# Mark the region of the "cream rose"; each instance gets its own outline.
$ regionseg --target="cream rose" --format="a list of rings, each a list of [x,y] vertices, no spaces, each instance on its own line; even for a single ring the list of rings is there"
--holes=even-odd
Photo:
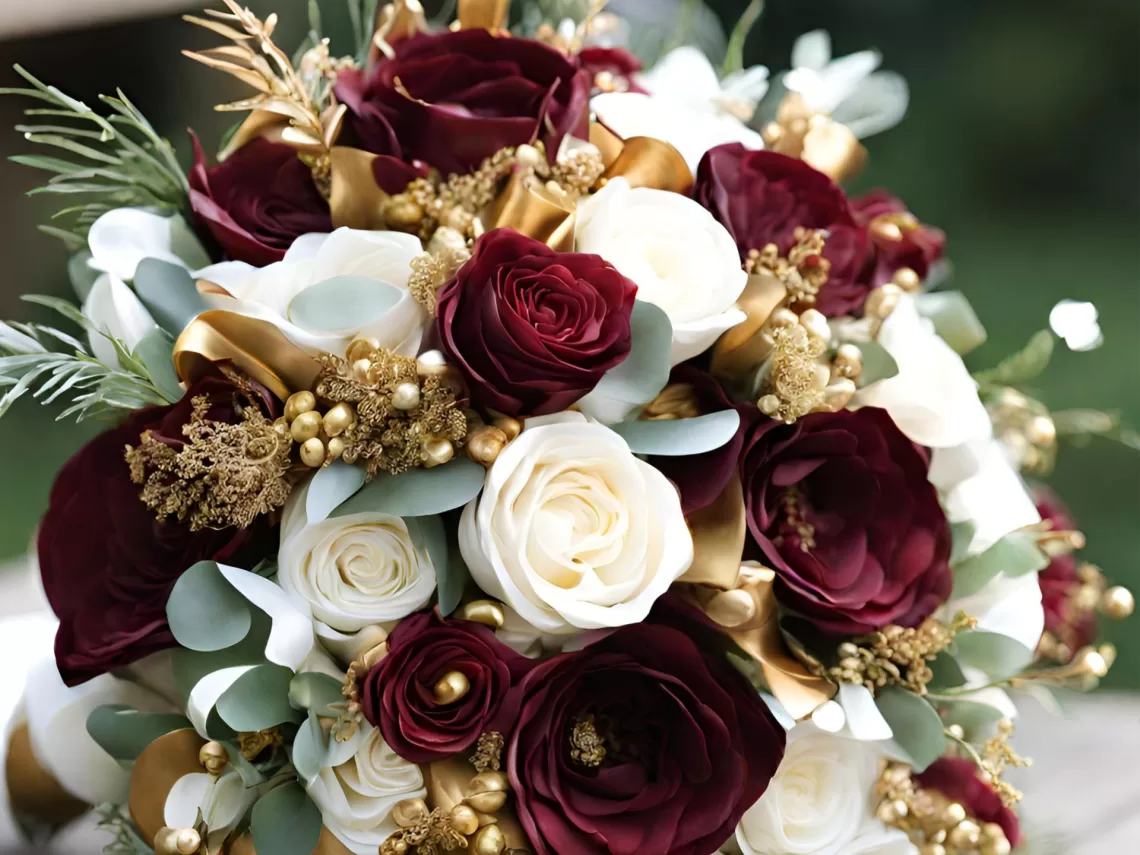
[[[305,511],[308,486],[291,495],[282,524],[278,582],[289,594],[308,603],[314,618],[341,632],[355,632],[373,624],[400,619],[426,605],[436,587],[436,571],[426,547],[416,542],[406,520],[386,513],[358,513],[310,524]]]
[[[827,733],[810,724],[800,724],[790,732],[784,759],[764,794],[743,816],[737,830],[737,841],[744,855],[911,855],[917,851],[902,832],[887,829],[873,813],[873,787],[879,772],[880,751],[874,745]]]
[[[378,729],[364,723],[352,741],[338,745],[334,743],[333,766],[323,769],[308,787],[308,792],[320,810],[325,825],[354,855],[375,855],[382,843],[398,828],[391,817],[393,806],[406,799],[426,797],[423,775],[419,767],[400,758],[384,741]]]
[[[524,432],[506,447],[489,470],[483,494],[464,509],[459,532],[460,548],[475,580],[484,591],[506,602],[524,620],[543,632],[554,633],[626,625],[644,620],[656,599],[690,566],[694,549],[676,490],[660,472],[634,456],[621,436],[575,412],[528,420]]]
[[[700,204],[680,194],[649,188],[631,188],[625,179],[615,179],[579,207],[578,251],[600,255],[638,286],[637,299],[656,305],[667,314],[673,327],[672,364],[682,362],[708,350],[722,333],[743,321],[746,315],[735,305],[747,282],[733,237]]]

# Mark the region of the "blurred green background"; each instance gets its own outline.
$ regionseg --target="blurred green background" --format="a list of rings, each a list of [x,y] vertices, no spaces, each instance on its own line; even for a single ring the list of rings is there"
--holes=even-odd
[[[921,219],[946,229],[954,284],[968,295],[990,331],[990,341],[969,358],[973,368],[987,366],[1023,344],[1033,332],[1046,326],[1049,309],[1062,297],[1091,300],[1098,306],[1106,343],[1093,353],[1069,353],[1062,344],[1039,387],[1042,399],[1053,408],[1092,407],[1119,410],[1127,422],[1140,426],[1140,5],[1134,0],[954,0],[769,0],[763,19],[746,46],[747,61],[785,70],[795,36],[819,26],[831,30],[836,56],[875,46],[911,86],[911,110],[902,125],[868,141],[872,162],[854,189],[884,185],[905,199]],[[214,39],[171,15],[159,18],[85,29],[0,43],[0,85],[17,85],[13,62],[89,102],[121,86],[152,121],[186,153],[185,126],[194,126],[210,148],[230,121],[211,106],[242,94],[229,79],[179,57],[181,48],[212,46]],[[1066,447],[1049,482],[1062,494],[1089,538],[1086,555],[1116,580],[1140,592],[1140,455],[1104,439],[1080,448]],[[0,560],[23,553],[45,505],[53,473],[97,426],[54,422],[54,413],[23,402],[1,421]],[[45,197],[22,198],[40,179],[30,170],[3,162],[0,166],[0,256],[4,277],[0,292],[0,318],[26,319],[34,315],[20,293],[68,293],[64,254],[57,242],[34,229],[54,210]],[[1139,617],[1104,629],[1121,650],[1110,684],[1140,689],[1140,621]],[[280,42],[288,48],[299,41],[305,27],[305,0],[246,0],[261,15],[275,9],[281,15]],[[0,98],[0,157],[27,150],[18,134],[1,130],[21,121],[17,99]],[[712,0],[708,3],[731,27],[747,0]],[[340,0],[325,0],[328,31],[348,30]],[[625,5],[664,14],[666,0],[626,0]]]

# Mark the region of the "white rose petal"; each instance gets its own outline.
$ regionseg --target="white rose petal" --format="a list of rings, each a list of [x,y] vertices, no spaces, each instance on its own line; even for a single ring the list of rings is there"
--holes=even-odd
[[[722,79],[702,50],[690,45],[683,45],[669,52],[649,71],[636,77],[640,86],[656,98],[666,98],[682,102],[693,110],[702,112],[719,120],[730,119],[741,127],[740,119],[749,117],[768,90],[768,69],[763,66],[756,66],[733,73]]]
[[[92,224],[88,234],[88,246],[92,255],[89,264],[94,268],[126,281],[133,280],[138,265],[144,258],[154,258],[192,269],[209,263],[208,255],[184,220],[178,216],[168,217],[140,208],[120,208],[109,211],[101,216]]]
[[[352,756],[337,766],[323,769],[309,787],[308,792],[321,811],[325,826],[355,855],[375,855],[379,847],[397,828],[391,817],[392,808],[402,800],[427,796],[423,776],[418,766],[403,760],[385,743],[377,729],[365,724],[360,729],[358,748]]]
[[[309,604],[314,617],[340,632],[355,632],[376,623],[400,619],[426,605],[436,587],[436,570],[426,549],[416,546],[404,519],[385,513],[360,513],[309,524],[304,514],[308,487],[293,492],[283,518],[278,579],[285,591]]]
[[[943,619],[952,619],[960,610],[977,619],[977,630],[1005,635],[1017,641],[1029,650],[1035,650],[1044,630],[1044,613],[1041,588],[1037,573],[1027,573],[1013,578],[1000,574],[988,582],[982,589],[971,595],[951,600],[942,609]]]
[[[119,365],[118,354],[108,335],[120,340],[129,350],[133,350],[147,333],[156,328],[157,324],[131,288],[113,274],[105,273],[96,280],[82,308],[83,313],[93,327],[88,336],[91,352],[101,362],[114,368]]]
[[[743,321],[746,315],[735,305],[748,281],[740,262],[738,250],[729,232],[701,205],[680,194],[649,188],[631,188],[625,179],[616,179],[580,206],[577,245],[579,251],[601,255],[638,286],[637,299],[653,304],[664,310],[673,326],[672,365],[682,362],[708,350],[722,333]]]
[[[621,436],[577,413],[567,413],[529,421],[522,434],[506,447],[490,469],[482,496],[464,508],[459,534],[461,550],[476,582],[488,593],[506,602],[521,618],[547,634],[632,624],[645,619],[653,604],[690,565],[694,548],[676,490],[660,472],[634,456]]]
[[[827,733],[810,724],[801,724],[790,732],[783,761],[761,799],[744,814],[737,829],[737,841],[744,855],[911,855],[916,851],[901,833],[889,830],[873,815],[874,785],[879,773],[881,746]]]

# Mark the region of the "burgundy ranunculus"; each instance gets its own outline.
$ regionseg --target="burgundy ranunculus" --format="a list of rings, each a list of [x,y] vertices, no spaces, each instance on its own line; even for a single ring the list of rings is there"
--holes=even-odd
[[[980,824],[995,823],[1001,827],[1011,847],[1016,847],[1021,841],[1019,821],[1015,813],[1003,804],[1000,797],[993,787],[980,778],[977,767],[972,761],[958,758],[942,757],[916,777],[922,789],[936,790],[951,801],[962,805],[970,817]]]
[[[193,143],[195,159],[190,174],[190,204],[195,215],[231,259],[262,266],[281,260],[295,239],[307,233],[329,233],[333,228],[328,205],[314,183],[310,168],[299,159],[296,150],[287,145],[258,138],[243,146],[214,167],[208,168],[200,143],[195,136]]]
[[[657,623],[625,626],[577,652],[560,655],[537,666],[523,682],[524,695],[518,723],[508,743],[507,765],[520,819],[537,855],[709,855],[730,836],[742,813],[762,795],[783,756],[786,735],[752,687],[721,658],[704,653],[686,633]]]
[[[1085,604],[1080,601],[1079,593],[1083,585],[1079,571],[1080,563],[1072,552],[1052,557],[1049,565],[1037,575],[1041,587],[1045,620],[1045,632],[1065,648],[1064,652],[1054,645],[1050,651],[1059,659],[1069,662],[1078,650],[1096,641],[1098,627],[1095,603]],[[1076,527],[1067,509],[1056,494],[1047,488],[1039,487],[1033,491],[1037,509],[1043,520],[1050,522],[1052,531],[1075,531]]]
[[[607,91],[644,93],[644,89],[637,84],[634,75],[642,69],[642,63],[637,56],[625,48],[615,47],[587,46],[577,53],[576,59],[580,66],[587,71],[594,87]],[[609,80],[599,79],[599,75],[608,76]],[[603,82],[608,85],[602,87]]]
[[[340,73],[335,94],[349,109],[348,128],[361,147],[376,153],[425,161],[445,174],[470,172],[486,158],[507,147],[543,140],[552,158],[567,133],[586,138],[591,78],[558,51],[532,39],[497,37],[484,30],[475,29],[417,36],[394,45],[395,57],[381,60],[369,75],[353,70]]]
[[[379,727],[386,742],[399,756],[412,763],[426,763],[445,759],[470,749],[485,731],[509,731],[518,708],[517,685],[533,663],[497,640],[492,630],[475,622],[441,619],[435,611],[417,613],[400,622],[389,638],[389,654],[370,671],[363,685],[365,719]],[[470,689],[458,702],[438,704],[432,689],[447,672],[460,671],[468,680]]]
[[[627,358],[631,344],[630,319],[637,287],[598,255],[559,253],[533,239],[507,228],[487,232],[477,241],[472,257],[440,291],[437,309],[437,329],[444,353],[466,377],[473,405],[516,416],[540,415],[563,411],[592,390],[606,372]]]
[[[795,243],[794,233],[797,227],[828,230],[823,256],[831,263],[828,279],[818,294],[816,308],[828,317],[858,312],[871,288],[859,278],[868,257],[867,237],[856,222],[844,192],[827,176],[801,160],[769,151],[752,151],[737,143],[718,146],[706,153],[699,166],[693,196],[725,226],[736,241],[743,261],[751,250],[761,250],[773,242],[784,255]]]
[[[810,414],[789,425],[760,415],[745,440],[741,465],[749,530],[767,563],[777,571],[776,598],[821,629],[840,634],[863,634],[890,624],[914,627],[935,611],[951,593],[952,577],[948,563],[951,543],[950,528],[928,476],[928,456],[901,433],[884,409],[865,408],[855,411]]]
[[[850,202],[856,222],[867,229],[872,255],[864,275],[872,288],[890,281],[898,269],[909,268],[916,273],[920,281],[927,278],[932,264],[942,258],[946,243],[945,233],[934,227],[923,224],[913,216],[903,201],[880,188]],[[877,221],[888,228],[878,228]]]
[[[173,521],[160,522],[140,498],[140,487],[132,483],[124,452],[127,445],[135,445],[144,431],[178,449],[184,441],[182,427],[190,421],[193,398],[207,395],[212,403],[208,419],[236,423],[240,418],[234,410],[234,386],[217,376],[198,381],[177,404],[136,411],[120,426],[98,436],[77,453],[61,470],[51,492],[49,506],[38,533],[38,556],[44,588],[51,606],[60,621],[55,647],[58,668],[67,685],[75,685],[134,662],[154,652],[176,646],[166,619],[166,604],[171,590],[182,573],[198,561],[212,559],[233,564],[242,548],[255,541],[255,528],[190,531],[189,525]]]

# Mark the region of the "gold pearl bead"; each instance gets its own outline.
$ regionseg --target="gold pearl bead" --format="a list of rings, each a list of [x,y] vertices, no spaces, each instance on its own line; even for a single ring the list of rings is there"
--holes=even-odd
[[[959,824],[967,819],[967,813],[963,805],[957,802],[949,804],[945,810],[944,817],[948,825],[955,825]],[[957,729],[955,736],[960,739],[964,737],[964,733],[959,725],[954,725]]]
[[[856,386],[853,380],[842,376],[831,381],[824,390],[824,406],[828,411],[837,412],[843,409],[853,397],[856,391]]]
[[[833,364],[840,375],[855,380],[862,372],[862,353],[856,345],[850,343],[846,343],[839,346],[833,359]]]
[[[418,229],[424,216],[424,209],[407,194],[399,194],[390,198],[385,206],[384,212],[387,225],[394,230],[410,232]]]
[[[450,824],[454,830],[465,837],[473,834],[479,829],[479,820],[474,810],[470,807],[461,803],[452,808],[449,817]]]
[[[369,383],[372,363],[369,359],[363,358],[357,360],[352,363],[352,373],[355,380],[361,383]]]
[[[509,417],[501,417],[493,420],[492,425],[504,433],[508,442],[517,438],[522,431],[523,425],[521,421],[515,418]]]
[[[416,825],[428,816],[430,812],[425,800],[421,798],[413,798],[400,801],[392,808],[392,820],[402,828],[409,828]]]
[[[291,422],[290,431],[293,439],[299,443],[303,443],[310,439],[317,437],[324,425],[320,413],[311,410],[300,414]]]
[[[902,296],[902,289],[892,283],[887,283],[872,290],[866,300],[864,309],[865,315],[884,321],[893,312]]]
[[[466,449],[469,457],[476,462],[484,466],[489,466],[494,463],[508,441],[505,433],[497,427],[491,426],[485,426],[476,430],[468,437]]]
[[[959,849],[972,849],[976,847],[980,839],[981,833],[980,826],[971,820],[967,819],[959,823],[949,834],[947,840],[952,847]]]
[[[217,776],[225,769],[229,761],[228,751],[220,742],[212,741],[205,744],[200,750],[199,761],[209,774]]]
[[[1108,663],[1100,652],[1090,647],[1079,651],[1077,655],[1079,666],[1087,673],[1099,678],[1106,676],[1109,670]]]
[[[357,416],[354,408],[346,403],[338,403],[323,416],[323,427],[326,434],[330,437],[337,437],[356,421]]]
[[[1031,419],[1025,428],[1025,433],[1030,442],[1037,446],[1051,446],[1057,439],[1056,425],[1048,415],[1040,415]]]
[[[468,788],[469,793],[474,794],[486,792],[506,792],[509,788],[509,782],[506,775],[502,772],[488,771],[476,775],[471,781]]]
[[[466,620],[482,624],[493,629],[501,628],[505,622],[505,615],[502,607],[499,603],[489,600],[476,600],[465,604],[461,610],[461,617]]]
[[[327,454],[326,448],[323,442],[317,437],[313,437],[303,442],[300,449],[300,458],[303,464],[311,468],[317,468],[322,466],[326,460]]]
[[[756,613],[756,603],[754,597],[746,591],[738,589],[716,593],[705,606],[705,612],[713,621],[722,626],[729,628],[741,626],[754,618]]]
[[[1119,586],[1115,586],[1105,591],[1101,599],[1100,608],[1105,615],[1113,619],[1120,620],[1130,617],[1135,612],[1135,598],[1129,589]]]
[[[417,359],[417,373],[421,376],[436,376],[446,369],[448,364],[442,352],[438,350],[431,350],[423,353]]]
[[[808,333],[810,337],[816,340],[826,342],[830,340],[830,329],[826,318],[822,313],[815,309],[807,309],[800,316],[799,320],[800,324]]]
[[[919,848],[920,855],[947,855],[947,852],[944,846],[939,843],[928,843]]]
[[[352,364],[362,359],[369,359],[376,351],[380,349],[380,344],[378,340],[362,337],[358,337],[351,342],[346,350],[346,357],[348,362]]]
[[[155,850],[158,855],[195,855],[201,847],[202,842],[200,833],[194,829],[184,829],[162,828],[157,833],[155,837]]]
[[[437,704],[444,705],[455,703],[464,697],[470,689],[470,684],[466,675],[460,671],[449,671],[433,686],[433,695]]]
[[[799,324],[799,316],[794,312],[786,308],[782,307],[774,310],[770,315],[765,325],[772,329],[778,329],[791,327]]]
[[[287,420],[291,422],[300,415],[314,410],[316,406],[316,399],[314,394],[309,391],[301,391],[290,396],[286,402],[284,410],[284,415]]]
[[[448,250],[455,252],[465,250],[467,246],[467,240],[460,228],[449,225],[441,225],[433,234],[429,241],[426,249],[430,254],[437,255]]]
[[[343,456],[346,446],[344,439],[340,437],[335,437],[330,439],[326,445],[328,459],[334,461],[339,459]]]
[[[421,391],[418,383],[408,382],[403,382],[398,385],[395,390],[392,397],[392,406],[399,410],[406,411],[412,410],[420,405],[421,397]]]
[[[477,811],[486,814],[493,814],[503,807],[507,798],[507,793],[503,792],[484,792],[468,796],[464,801]]]
[[[393,855],[406,855],[409,850],[408,843],[401,839],[391,841],[391,843],[385,845],[390,845]]]
[[[477,832],[473,839],[472,852],[476,855],[501,855],[506,846],[505,837],[497,825],[492,824],[484,827]]]
[[[894,243],[902,240],[904,235],[902,230],[898,224],[882,218],[877,218],[870,224],[870,231],[873,238],[877,241]]]
[[[772,394],[768,394],[761,397],[758,402],[759,409],[767,415],[773,416],[778,412],[781,403],[778,397]]]
[[[425,464],[425,468],[433,468],[447,463],[453,458],[455,449],[451,442],[445,439],[433,439],[424,444],[424,452],[427,458]]]
[[[910,293],[917,292],[921,286],[921,279],[913,269],[904,267],[895,271],[892,277],[892,282],[897,285],[903,290]]]
[[[823,392],[828,385],[831,379],[831,374],[830,367],[823,364],[817,363],[812,366],[812,372],[811,383],[816,392]]]
[[[542,160],[542,155],[534,145],[524,144],[516,147],[515,156],[518,164],[525,169],[533,169],[537,167]]]

